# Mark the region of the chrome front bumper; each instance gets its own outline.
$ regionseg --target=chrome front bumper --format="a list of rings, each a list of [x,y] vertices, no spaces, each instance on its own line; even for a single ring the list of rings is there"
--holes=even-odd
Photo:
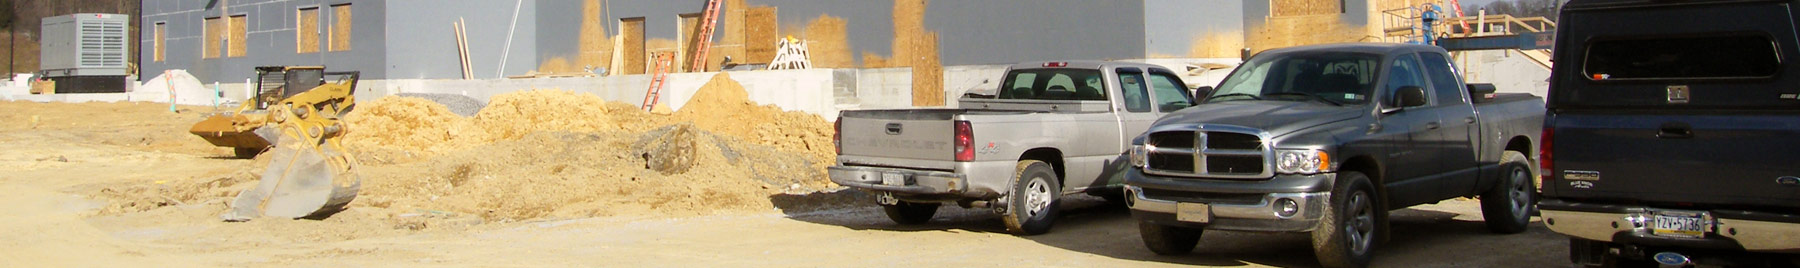
[[[1583,204],[1547,199],[1540,202],[1540,213],[1548,228],[1558,233],[1587,240],[1606,242],[1615,242],[1615,238],[1623,235],[1654,239],[1661,239],[1651,234],[1650,221],[1657,208],[1637,206],[1618,206]],[[1800,223],[1755,220],[1733,218],[1730,213],[1709,212],[1714,227],[1707,237],[1722,237],[1734,241],[1747,251],[1755,252],[1800,253]],[[1666,238],[1670,240],[1697,240],[1694,238]]]
[[[831,181],[844,186],[868,190],[904,194],[928,195],[959,194],[967,192],[968,186],[966,175],[948,172],[934,171],[925,171],[906,169],[851,166],[833,166],[828,168],[828,174]],[[893,183],[884,183],[883,178],[884,174],[899,175],[901,180]]]
[[[1330,192],[1316,192],[1312,193],[1274,193],[1266,194],[1256,203],[1237,204],[1225,203],[1209,203],[1205,205],[1207,215],[1204,221],[1182,221],[1178,223],[1190,225],[1202,225],[1210,229],[1254,231],[1310,231],[1323,215],[1330,196]],[[1181,213],[1179,201],[1155,199],[1145,195],[1144,188],[1126,185],[1125,190],[1130,199],[1128,205],[1135,213],[1154,213],[1164,217]],[[1291,199],[1300,207],[1295,214],[1283,217],[1277,213],[1280,209],[1277,205],[1280,199]],[[1175,218],[1161,220],[1171,220]]]

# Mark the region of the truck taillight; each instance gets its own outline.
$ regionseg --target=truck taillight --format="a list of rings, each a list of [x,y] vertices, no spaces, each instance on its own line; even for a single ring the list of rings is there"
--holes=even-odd
[[[840,134],[841,132],[841,124],[842,120],[841,116],[834,121],[834,130],[832,138],[833,144],[837,155],[842,155],[842,151],[841,138]]]
[[[1539,151],[1539,166],[1540,170],[1539,174],[1542,182],[1547,183],[1553,178],[1553,166],[1552,161],[1553,149],[1552,145],[1553,137],[1553,129],[1546,125],[1542,130],[1541,141]]]
[[[970,122],[966,121],[954,121],[954,139],[955,161],[964,162],[968,162],[973,161],[975,154],[975,148],[973,148],[972,129]]]

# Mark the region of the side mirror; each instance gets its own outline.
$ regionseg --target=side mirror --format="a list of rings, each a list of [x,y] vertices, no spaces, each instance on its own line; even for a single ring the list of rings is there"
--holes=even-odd
[[[1427,100],[1425,94],[1424,89],[1418,86],[1404,86],[1397,89],[1392,103],[1397,107],[1405,108],[1406,107],[1413,107],[1427,105]]]
[[[1198,102],[1203,100],[1213,92],[1214,88],[1211,86],[1201,86],[1195,88],[1192,93],[1191,97],[1194,102]]]

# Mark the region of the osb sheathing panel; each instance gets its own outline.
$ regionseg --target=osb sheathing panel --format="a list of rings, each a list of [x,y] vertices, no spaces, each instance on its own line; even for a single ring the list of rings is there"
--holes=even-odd
[[[241,57],[246,55],[247,31],[247,17],[242,15],[229,17],[229,24],[228,57]]]
[[[914,51],[915,55],[920,55],[913,65],[913,105],[918,106],[945,106],[941,63],[938,56],[938,34],[934,32],[920,36],[918,45]]]
[[[221,41],[224,39],[225,27],[223,18],[206,18],[204,21],[204,34],[202,47],[203,53],[203,58],[216,58],[220,57],[221,45]]]
[[[888,59],[872,52],[864,52],[862,55],[862,68],[885,68],[892,67]]]
[[[622,74],[642,74],[646,73],[647,60],[645,50],[645,43],[643,26],[644,18],[629,18],[627,19],[622,19],[620,26],[622,38],[622,47],[617,48],[623,51],[620,55],[622,63]]]
[[[800,35],[806,42],[812,66],[816,68],[848,68],[855,67],[846,35],[846,20],[842,18],[828,15],[822,15],[808,23]]]
[[[319,9],[315,8],[309,9],[302,9],[298,11],[298,24],[296,32],[297,48],[296,53],[310,53],[319,52],[320,46],[319,17]]]
[[[1196,36],[1192,41],[1186,57],[1199,58],[1216,58],[1241,57],[1241,49],[1245,47],[1244,36],[1242,32],[1232,31],[1231,32],[1209,33]]]
[[[1319,15],[1328,14],[1338,14],[1344,11],[1341,0],[1271,0],[1271,16],[1278,16]]]
[[[893,15],[895,32],[893,56],[887,63],[897,67],[902,66],[912,67],[913,97],[913,106],[944,106],[942,83],[942,68],[938,52],[938,34],[924,30],[923,18],[927,0],[895,0]]]
[[[773,60],[776,54],[777,42],[781,37],[777,35],[778,31],[777,11],[776,7],[752,7],[745,14],[745,44],[746,58],[741,62],[748,63],[767,63]]]
[[[153,52],[153,61],[165,61],[166,39],[166,34],[167,28],[165,23],[158,23],[154,25],[153,33],[154,37]]]
[[[741,63],[745,62],[746,53],[745,46],[746,14],[749,8],[744,0],[726,0],[724,3],[722,17],[720,23],[722,34],[709,53],[709,70],[718,70],[722,64],[723,58],[729,56],[736,62]]]
[[[1342,22],[1340,15],[1318,15],[1275,17],[1269,17],[1263,27],[1251,30],[1251,34],[1248,38],[1249,47],[1258,52],[1270,49],[1304,45],[1347,42],[1356,42],[1364,39],[1366,35],[1366,29],[1359,26],[1348,25]]]
[[[693,58],[698,56],[697,51],[700,40],[699,36],[700,22],[700,18],[703,14],[696,13],[679,15],[680,35],[681,41],[679,44],[680,57],[672,65],[676,72],[685,72],[690,71]]]
[[[599,0],[585,0],[583,5],[582,18],[578,43],[578,54],[573,65],[584,67],[591,66],[603,68],[609,66],[612,54],[611,49],[613,43],[611,37],[607,34],[603,14],[603,6]]]
[[[334,18],[334,22],[331,29],[330,47],[329,51],[345,51],[351,49],[351,34],[353,19],[350,5],[347,4],[343,5],[332,6]]]

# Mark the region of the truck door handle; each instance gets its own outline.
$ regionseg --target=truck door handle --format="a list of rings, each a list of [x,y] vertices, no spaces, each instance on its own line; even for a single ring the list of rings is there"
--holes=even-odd
[[[1429,122],[1424,126],[1428,129],[1437,129],[1441,126],[1439,122]]]
[[[1465,116],[1464,121],[1466,124],[1474,124],[1476,121],[1477,120],[1473,117],[1466,117]]]
[[[1686,139],[1693,138],[1694,134],[1690,125],[1680,122],[1669,122],[1661,125],[1659,129],[1659,133],[1655,136],[1659,138],[1668,139]]]

